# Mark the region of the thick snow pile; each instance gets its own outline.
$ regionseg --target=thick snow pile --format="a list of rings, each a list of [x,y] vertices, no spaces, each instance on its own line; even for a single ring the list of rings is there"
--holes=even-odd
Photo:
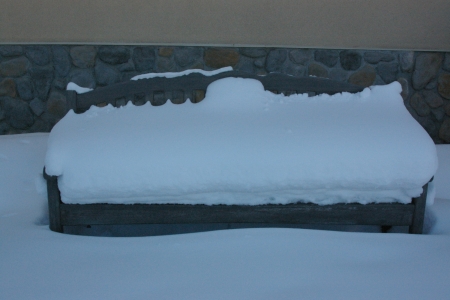
[[[282,96],[264,90],[262,84],[257,79],[227,78],[212,83],[208,88],[205,99],[199,104],[186,103],[181,105],[167,104],[157,107],[148,104],[138,107],[131,104],[121,108],[92,108],[83,114],[77,115],[71,111],[55,126],[50,135],[45,163],[47,174],[58,176],[63,203],[176,203],[235,204],[287,203],[300,200],[323,204],[342,202],[410,202],[410,198],[421,194],[423,185],[435,174],[437,167],[436,148],[429,136],[407,111],[400,96],[401,86],[396,82],[386,86],[376,86],[356,94],[347,93],[309,97],[302,95]]]
[[[427,209],[426,222],[431,220],[429,234],[421,235],[342,232],[281,228],[269,228],[224,230],[191,234],[141,237],[111,238],[68,235],[50,231],[46,215],[47,205],[44,181],[41,174],[47,145],[47,133],[0,135],[0,299],[16,300],[31,299],[59,300],[100,299],[332,299],[447,299],[450,294],[450,258],[450,192],[447,187],[450,176],[450,159],[440,160],[436,179],[437,195],[446,199],[437,199],[435,204]],[[450,145],[437,145],[439,158],[449,157]]]

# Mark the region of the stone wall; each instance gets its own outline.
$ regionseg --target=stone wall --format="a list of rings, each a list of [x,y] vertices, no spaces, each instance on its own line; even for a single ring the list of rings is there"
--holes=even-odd
[[[72,81],[83,87],[93,88],[127,80],[133,76],[143,73],[177,71],[193,68],[209,70],[231,65],[234,69],[260,74],[279,72],[300,76],[311,75],[330,78],[365,86],[386,84],[396,80],[402,84],[405,104],[409,111],[427,131],[436,143],[450,143],[450,53],[401,51],[332,50],[314,49],[256,48],[174,47],[142,46],[46,45],[2,45],[0,49],[0,134],[9,134],[31,132],[47,132],[68,112],[64,90],[68,82]]]

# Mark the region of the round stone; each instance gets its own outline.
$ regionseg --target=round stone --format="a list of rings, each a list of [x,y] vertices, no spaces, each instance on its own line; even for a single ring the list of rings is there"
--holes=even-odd
[[[118,64],[125,63],[129,60],[131,56],[130,51],[128,48],[121,46],[103,46],[99,48],[98,53],[99,58],[104,62],[110,64],[114,65]]]
[[[311,63],[308,68],[308,75],[311,76],[326,78],[329,78],[328,70],[324,68],[324,67],[320,65],[315,63]]]
[[[239,53],[233,49],[217,48],[210,48],[204,51],[204,61],[206,66],[216,69],[229,66],[235,67],[239,61],[240,57]]]
[[[266,61],[266,70],[269,72],[277,72],[281,71],[283,65],[287,58],[287,50],[281,49],[274,49],[276,50],[271,50],[268,55]]]
[[[430,112],[430,108],[419,93],[416,93],[411,97],[410,102],[411,107],[415,110],[418,115],[423,117],[428,115]]]
[[[442,55],[439,53],[424,53],[419,55],[416,59],[414,71],[412,75],[412,82],[413,86],[416,90],[420,90],[427,86],[430,81],[435,78],[438,71],[441,65],[442,61]]]
[[[441,96],[447,99],[450,99],[450,73],[444,73],[439,76],[438,85],[438,91]]]
[[[367,87],[372,85],[375,81],[376,77],[376,73],[375,69],[371,66],[370,65],[366,65],[361,69],[350,76],[348,82],[357,85]]]
[[[337,64],[339,56],[339,52],[336,50],[316,50],[314,55],[314,59],[319,62],[330,68],[335,66]]]
[[[75,46],[77,47],[72,47],[70,50],[70,55],[72,59],[72,63],[76,66],[80,68],[92,68],[95,64],[95,60],[97,52],[95,47],[93,46]]]
[[[177,48],[174,50],[174,54],[175,62],[181,67],[187,67],[187,66],[192,64],[198,60],[202,57],[202,48],[198,47],[179,47],[181,48]]]
[[[27,58],[23,57],[18,57],[20,58],[15,58],[5,61],[0,64],[0,75],[4,77],[19,77],[23,75],[27,72],[27,68],[29,64],[29,62]]]
[[[16,85],[13,79],[9,78],[5,79],[0,82],[0,96],[3,96],[16,97]]]
[[[350,50],[345,50],[340,52],[340,61],[341,65],[344,70],[357,70],[361,65],[361,56],[358,52]]]

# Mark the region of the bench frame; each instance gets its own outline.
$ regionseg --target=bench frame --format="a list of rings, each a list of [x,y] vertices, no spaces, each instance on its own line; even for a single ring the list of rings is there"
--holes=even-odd
[[[160,224],[238,223],[278,224],[365,225],[381,225],[384,233],[392,226],[409,226],[409,233],[422,234],[428,184],[424,185],[422,195],[414,199],[408,204],[395,203],[349,204],[319,205],[308,203],[299,203],[283,205],[211,205],[159,204],[69,204],[62,203],[58,186],[57,176],[48,176],[44,170],[44,177],[47,183],[50,229],[57,232],[65,232],[65,226],[117,225]],[[261,81],[265,89],[277,93],[291,94],[296,93],[307,93],[312,96],[321,93],[356,92],[361,91],[363,87],[317,77],[295,77],[277,73],[261,76],[241,72],[231,71],[208,76],[197,73],[173,78],[155,78],[124,82],[105,87],[98,88],[85,94],[77,94],[73,91],[67,91],[67,97],[70,108],[79,113],[86,111],[91,105],[101,106],[107,104],[118,106],[125,105],[129,100],[138,106],[148,101],[155,105],[163,105],[168,98],[175,103],[182,103],[188,99],[195,104],[204,98],[207,86],[213,81],[227,77],[253,78]]]

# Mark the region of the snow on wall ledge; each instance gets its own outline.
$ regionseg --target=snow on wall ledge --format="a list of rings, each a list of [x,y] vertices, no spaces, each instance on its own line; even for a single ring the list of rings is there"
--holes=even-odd
[[[93,107],[85,113],[77,115],[71,111],[55,126],[50,134],[45,162],[47,174],[59,176],[62,201],[68,203],[167,203],[238,204],[289,203],[301,201],[325,204],[355,202],[410,202],[410,198],[420,195],[423,186],[437,171],[437,158],[435,145],[429,136],[407,111],[400,96],[401,86],[397,82],[384,86],[374,86],[356,94],[347,93],[309,97],[302,95],[282,96],[266,91],[258,80],[237,78],[226,78],[212,83],[208,88],[205,99],[197,104],[187,103],[180,105],[170,103],[157,107],[148,104],[138,107],[130,104],[120,108],[109,107],[103,108]]]

